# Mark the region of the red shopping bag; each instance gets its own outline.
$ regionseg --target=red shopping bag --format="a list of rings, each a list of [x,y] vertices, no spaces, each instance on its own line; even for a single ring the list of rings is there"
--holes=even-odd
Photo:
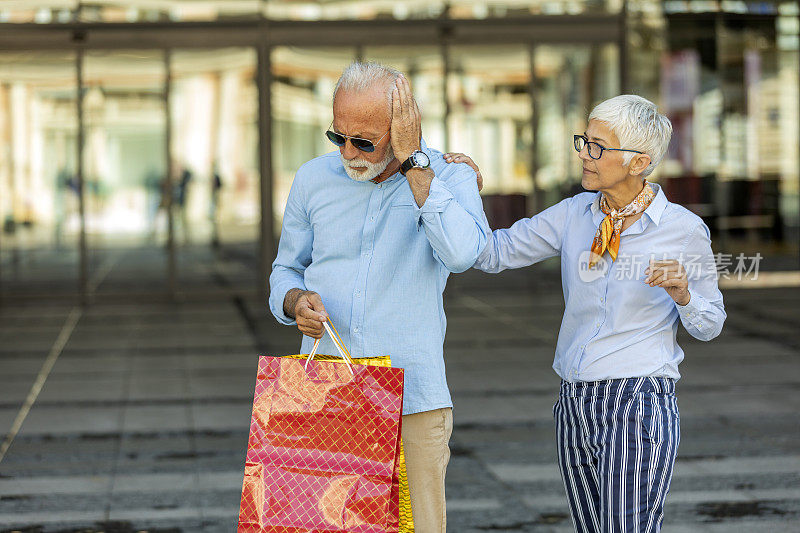
[[[403,380],[403,369],[354,364],[337,335],[325,324],[346,363],[313,361],[318,342],[307,360],[265,356],[260,358],[254,400],[240,509],[238,533],[385,533],[398,531],[399,497],[399,465]]]

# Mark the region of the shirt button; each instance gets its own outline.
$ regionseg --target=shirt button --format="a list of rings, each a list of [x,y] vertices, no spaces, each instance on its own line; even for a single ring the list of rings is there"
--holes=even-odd
[[[370,216],[370,221],[374,221],[375,217],[373,215],[371,218]]]
[[[379,184],[378,187],[380,190],[382,188],[382,184]]]
[[[359,290],[358,289],[355,293],[355,294],[358,298],[361,294],[361,291]]]
[[[359,327],[355,327],[354,330],[355,333],[358,333],[360,328]]]

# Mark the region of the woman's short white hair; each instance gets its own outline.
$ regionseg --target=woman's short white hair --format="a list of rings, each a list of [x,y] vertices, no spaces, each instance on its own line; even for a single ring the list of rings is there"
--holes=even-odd
[[[620,148],[638,150],[650,156],[652,162],[641,174],[642,178],[650,175],[666,153],[672,134],[672,124],[666,116],[658,113],[657,106],[652,102],[642,97],[635,95],[621,95],[604,101],[596,106],[589,115],[589,120],[598,120],[607,124],[617,137],[620,143]],[[631,152],[623,152],[625,165],[629,164],[635,154]]]
[[[349,90],[360,92],[371,88],[378,84],[382,83],[386,85],[387,89],[387,98],[391,106],[392,90],[394,82],[401,76],[401,72],[388,66],[373,62],[369,62],[353,61],[342,73],[335,87],[333,95],[334,99],[340,89]]]

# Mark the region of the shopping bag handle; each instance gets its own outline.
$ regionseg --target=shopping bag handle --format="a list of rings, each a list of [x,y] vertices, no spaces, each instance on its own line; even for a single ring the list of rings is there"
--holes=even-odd
[[[352,375],[354,375],[354,372],[351,363],[354,364],[351,356],[337,332],[334,326],[326,321],[322,323],[325,329],[332,339],[337,349],[347,365]],[[313,359],[317,352],[321,339],[315,339],[313,347],[309,354],[304,367],[307,371],[308,363]]]

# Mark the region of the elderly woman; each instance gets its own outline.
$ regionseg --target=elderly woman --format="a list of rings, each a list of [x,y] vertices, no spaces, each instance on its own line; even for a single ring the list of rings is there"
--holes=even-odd
[[[665,497],[669,489],[680,433],[675,387],[684,353],[676,342],[678,319],[693,337],[707,342],[720,334],[726,316],[716,274],[708,228],[698,216],[668,200],[660,187],[646,180],[665,154],[672,132],[671,122],[648,99],[626,94],[601,103],[591,112],[585,133],[574,136],[574,145],[582,164],[582,187],[588,191],[564,200],[533,217],[518,221],[509,229],[495,230],[474,267],[489,273],[528,266],[560,254],[565,307],[553,367],[562,380],[560,394],[554,407],[559,463],[575,528],[579,532],[652,532],[661,530]],[[446,154],[446,161],[457,162],[475,163],[462,154]]]

